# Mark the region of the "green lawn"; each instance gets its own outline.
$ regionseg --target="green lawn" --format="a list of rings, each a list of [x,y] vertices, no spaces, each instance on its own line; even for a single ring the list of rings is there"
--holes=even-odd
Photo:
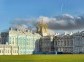
[[[65,54],[66,55],[26,55],[12,56],[0,56],[0,62],[84,62],[84,54],[73,54],[69,55]]]

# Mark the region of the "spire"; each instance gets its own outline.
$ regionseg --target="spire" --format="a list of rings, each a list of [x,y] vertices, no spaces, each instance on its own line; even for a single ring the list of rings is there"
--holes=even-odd
[[[47,23],[44,22],[42,17],[41,22],[40,20],[37,24],[37,32],[43,36],[47,36],[48,34],[48,28]]]

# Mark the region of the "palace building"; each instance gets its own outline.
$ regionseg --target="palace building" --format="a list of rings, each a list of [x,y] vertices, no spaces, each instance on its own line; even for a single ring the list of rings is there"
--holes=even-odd
[[[71,34],[73,35],[68,34],[64,35],[56,35],[51,33],[53,32],[49,32],[48,28],[47,23],[46,23],[42,20],[36,24],[38,25],[36,26],[37,30],[38,31],[34,32],[31,30],[27,28],[26,29],[24,28],[20,28],[22,27],[18,28],[11,27],[8,31],[4,32],[1,32],[0,37],[0,55],[20,55],[35,54],[50,54],[69,53],[73,54],[74,53],[84,53],[84,31],[76,33]]]
[[[42,35],[37,34],[39,33],[34,33],[28,30],[25,31],[11,28],[9,31],[1,33],[1,36],[3,40],[2,39],[2,43],[4,46],[7,45],[9,46],[10,44],[11,47],[16,46],[18,46],[18,53],[19,55],[24,54],[33,54],[34,52],[38,52],[38,48],[39,49],[37,46],[39,45],[36,46],[36,42],[38,42],[41,36]]]

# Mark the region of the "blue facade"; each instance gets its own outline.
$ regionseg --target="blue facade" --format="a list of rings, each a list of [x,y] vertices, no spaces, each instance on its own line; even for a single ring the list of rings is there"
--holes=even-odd
[[[30,32],[31,33],[26,32],[26,34],[25,34],[21,32],[13,31],[9,31],[9,44],[12,45],[17,45],[19,48],[19,54],[32,54],[36,51],[37,52],[39,50],[37,45],[36,47],[36,42],[38,42],[41,36],[40,35],[36,33],[34,34]]]

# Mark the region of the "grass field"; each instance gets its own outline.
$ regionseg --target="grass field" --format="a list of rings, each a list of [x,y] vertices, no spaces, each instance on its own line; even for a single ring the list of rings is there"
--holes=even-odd
[[[84,62],[84,54],[73,54],[69,55],[65,54],[66,55],[26,55],[12,56],[0,56],[0,62]]]

